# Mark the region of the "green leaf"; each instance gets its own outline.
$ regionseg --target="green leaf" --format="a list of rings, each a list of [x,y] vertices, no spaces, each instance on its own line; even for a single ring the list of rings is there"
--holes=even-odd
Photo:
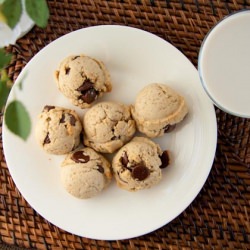
[[[1,109],[5,106],[9,93],[11,88],[7,85],[7,82],[3,81],[0,80],[0,110],[3,110]]]
[[[0,49],[0,70],[9,64],[11,60],[12,56],[12,54],[8,54],[3,50],[5,49]]]
[[[42,28],[45,28],[47,25],[48,20],[49,16],[49,11],[46,0],[25,0],[25,4],[26,10],[31,19],[36,23],[36,25]]]
[[[0,71],[0,110],[2,110],[6,103],[10,90],[12,86],[12,82],[8,76],[7,71],[4,69]]]
[[[7,21],[8,26],[12,29],[13,29],[20,19],[22,11],[22,5],[21,0],[5,0],[1,6],[1,11],[3,15],[4,15]]]
[[[5,113],[5,123],[10,131],[12,132],[23,139],[23,140],[27,140],[28,137],[31,131],[31,122],[29,114],[26,109],[24,105],[19,101],[15,100],[13,101],[7,105]]]
[[[28,74],[27,70],[25,73],[19,81],[20,82],[16,82],[16,84],[19,90],[22,91],[23,89],[23,83],[25,79],[27,76],[27,72]]]

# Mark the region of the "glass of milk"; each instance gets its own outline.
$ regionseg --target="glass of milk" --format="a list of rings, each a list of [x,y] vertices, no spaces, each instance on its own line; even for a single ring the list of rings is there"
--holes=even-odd
[[[246,118],[250,118],[250,10],[242,10],[228,16],[216,24],[206,36],[201,46],[198,61],[198,69],[202,85],[209,96],[217,107],[230,114]]]

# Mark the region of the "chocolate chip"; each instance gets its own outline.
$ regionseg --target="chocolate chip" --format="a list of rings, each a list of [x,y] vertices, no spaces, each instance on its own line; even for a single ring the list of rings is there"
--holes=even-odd
[[[128,157],[126,152],[124,152],[124,154],[120,159],[120,161],[124,167],[127,167],[128,161],[129,163]]]
[[[71,68],[70,67],[66,67],[65,69],[65,73],[67,76],[70,72]]]
[[[97,91],[93,88],[91,89],[90,89],[86,91],[84,91],[84,92],[79,98],[83,100],[84,102],[89,104],[93,102],[96,98],[97,94],[98,96],[98,91]]]
[[[71,159],[77,163],[87,163],[90,159],[91,158],[87,155],[85,155],[83,151],[77,151],[75,152],[74,152],[71,158]]]
[[[98,168],[97,169],[99,172],[103,174],[104,173],[104,169],[101,165],[97,165]]]
[[[76,89],[78,91],[82,93],[83,95],[84,93],[83,92],[85,91],[93,88],[93,84],[89,79],[85,79],[85,80],[81,86]]]
[[[95,100],[97,95],[98,95],[98,91],[94,89],[94,85],[89,79],[85,79],[85,80],[81,86],[76,89],[77,91],[81,92],[79,99],[81,99],[86,103],[90,104],[91,103]]]
[[[70,118],[69,119],[70,124],[73,126],[75,126],[76,122],[76,118],[71,114],[68,114]],[[59,122],[60,123],[65,123],[65,114],[62,114],[61,118]]]
[[[115,136],[111,137],[112,142],[114,140],[120,140],[121,136],[119,135],[120,136]]]
[[[141,163],[138,164],[134,166],[133,165],[132,174],[131,172],[132,178],[133,178],[137,180],[142,181],[146,179],[150,174],[150,172],[148,168]]]
[[[163,129],[164,129],[164,133],[168,133],[173,131],[175,129],[176,125],[175,124],[171,125],[170,124],[166,125]]]
[[[46,105],[45,107],[44,105],[43,111],[50,111],[51,109],[55,109],[55,106]]]
[[[164,168],[168,166],[170,162],[169,155],[168,151],[165,150],[160,157],[162,163],[160,167],[160,168]]]
[[[73,126],[75,126],[76,122],[76,119],[73,115],[69,114],[70,118],[70,124]]]
[[[72,61],[80,57],[81,56],[76,56],[72,58]]]
[[[65,123],[65,114],[62,114],[61,118],[59,122],[60,123]]]
[[[49,133],[48,132],[44,140],[43,145],[45,144],[49,144],[51,141],[49,137]]]
[[[132,171],[132,168],[128,166],[129,161],[128,158],[127,154],[125,151],[124,154],[120,159],[120,161],[125,171],[125,169],[126,169],[130,171]]]

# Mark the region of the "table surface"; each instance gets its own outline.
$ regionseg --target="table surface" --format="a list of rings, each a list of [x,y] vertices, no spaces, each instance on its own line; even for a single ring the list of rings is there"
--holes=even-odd
[[[218,139],[215,159],[209,176],[202,190],[193,202],[178,217],[168,224],[153,232],[136,238],[117,241],[108,241],[94,240],[73,235],[58,228],[47,221],[34,211],[24,199],[16,187],[11,177],[6,164],[2,148],[2,130],[0,130],[1,147],[0,154],[0,249],[160,249],[250,249],[250,146],[250,120],[230,115],[220,110],[215,108],[218,126]],[[35,27],[13,46],[9,46],[6,50],[13,54],[14,58],[7,70],[10,77],[14,81],[24,67],[35,54],[45,46],[57,38],[72,31],[89,26],[104,24],[114,24],[125,25],[142,29],[157,35],[168,41],[186,55],[196,67],[199,49],[203,39],[207,33],[217,22],[230,13],[244,9],[250,9],[250,0],[240,1],[235,0],[229,1],[173,0],[122,0],[118,1],[90,0],[49,0],[50,17],[48,25],[45,29]]]

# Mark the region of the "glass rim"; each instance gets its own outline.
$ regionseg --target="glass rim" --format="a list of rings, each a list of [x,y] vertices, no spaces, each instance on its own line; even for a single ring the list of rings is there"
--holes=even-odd
[[[208,86],[205,82],[201,68],[201,60],[203,53],[203,49],[206,42],[208,38],[215,29],[217,27],[222,23],[230,18],[234,17],[232,16],[240,15],[247,12],[250,14],[250,9],[245,9],[237,11],[236,11],[227,15],[217,22],[208,32],[205,36],[201,44],[198,54],[198,72],[201,83],[203,88],[208,96],[217,107],[223,111],[229,114],[240,117],[245,118],[250,118],[250,110],[248,114],[237,112],[235,112],[229,109],[221,104],[217,98],[217,101],[209,91],[207,87]]]

